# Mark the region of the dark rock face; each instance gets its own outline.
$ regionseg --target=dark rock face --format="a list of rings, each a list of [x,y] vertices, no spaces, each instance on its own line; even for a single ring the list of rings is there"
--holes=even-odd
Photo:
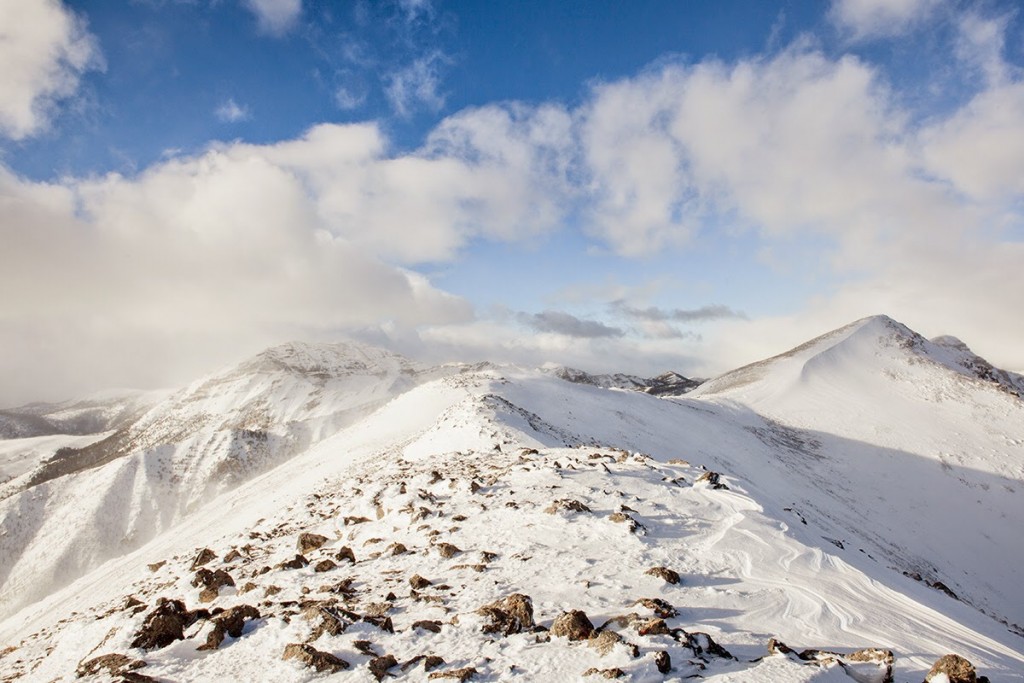
[[[81,677],[99,674],[104,671],[112,677],[122,675],[126,672],[133,671],[146,666],[145,661],[133,659],[123,654],[107,654],[89,660],[80,664],[76,671],[76,676]]]
[[[534,627],[532,601],[529,596],[522,594],[512,594],[500,600],[480,608],[477,613],[490,617],[491,622],[482,628],[483,633],[501,633],[506,636],[511,634],[523,632]]]
[[[209,612],[205,610],[189,611],[181,601],[162,598],[158,602],[156,608],[147,615],[131,646],[147,650],[158,649],[166,646],[177,640],[182,640],[184,629],[191,625],[201,618],[209,618]]]
[[[680,583],[680,578],[678,573],[672,570],[662,566],[658,566],[647,570],[644,574],[657,577],[662,579],[668,583],[674,585]]]
[[[566,636],[570,640],[584,640],[590,637],[594,630],[593,625],[585,613],[579,610],[574,610],[564,613],[555,619],[550,630],[551,636]]]
[[[282,656],[283,660],[296,659],[305,666],[314,668],[319,672],[328,672],[333,673],[345,670],[350,667],[349,663],[331,654],[317,650],[310,645],[293,643],[286,646]]]
[[[226,586],[235,586],[235,582],[229,573],[222,569],[218,569],[214,571],[204,568],[200,568],[196,573],[191,583],[194,587],[198,587],[202,586],[203,589],[200,595],[200,602],[210,602],[218,597],[220,588]]]
[[[657,652],[654,659],[656,667],[660,673],[665,674],[671,672],[671,659],[667,651],[662,650]]]
[[[281,563],[276,567],[279,569],[300,569],[308,565],[309,561],[301,554],[297,554],[293,559]]]
[[[238,605],[218,614],[212,618],[214,629],[208,634],[206,643],[198,648],[198,650],[212,650],[218,648],[226,636],[237,638],[242,635],[246,621],[260,618],[260,613],[258,609],[249,605]]]
[[[947,654],[936,661],[924,679],[928,683],[941,674],[945,674],[950,683],[977,683],[978,679],[974,666],[966,659],[954,654]]]
[[[304,555],[323,546],[329,539],[323,535],[311,533],[301,533],[298,538],[296,545],[298,552]]]

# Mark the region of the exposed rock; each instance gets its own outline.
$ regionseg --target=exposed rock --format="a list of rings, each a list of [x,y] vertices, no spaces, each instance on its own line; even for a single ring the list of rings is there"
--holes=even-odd
[[[238,605],[218,614],[212,618],[214,628],[208,634],[206,643],[198,648],[198,650],[210,650],[217,649],[227,635],[235,639],[242,635],[246,621],[260,618],[260,613],[258,609],[249,605]]]
[[[282,656],[283,660],[295,659],[306,666],[315,668],[319,672],[327,671],[332,673],[349,669],[349,663],[331,654],[317,650],[311,646],[306,644],[293,643],[286,646]]]
[[[566,636],[570,640],[583,640],[589,638],[594,630],[593,625],[585,613],[579,610],[573,610],[559,615],[554,621],[551,627],[550,632],[552,636]]]
[[[341,548],[335,556],[335,559],[340,562],[341,561],[347,560],[353,564],[357,563],[353,552],[351,548],[347,546]]]
[[[945,675],[949,683],[977,683],[977,675],[973,664],[961,656],[954,654],[946,654],[936,661],[925,677],[926,683],[939,680],[940,675]]]
[[[373,659],[367,664],[370,671],[379,682],[386,676],[389,669],[398,665],[396,658],[392,655],[384,655]]]
[[[625,672],[619,668],[600,669],[594,668],[590,668],[583,672],[583,677],[593,676],[597,675],[607,679],[616,679],[625,676]]]
[[[623,638],[618,634],[613,631],[604,631],[596,633],[587,641],[587,645],[592,648],[596,649],[601,656],[606,655],[612,651],[617,644],[624,642]]]
[[[442,626],[441,622],[434,620],[421,620],[413,623],[411,627],[413,629],[421,629],[436,633],[440,633]]]
[[[264,597],[270,597],[277,594],[281,592],[281,588],[275,585],[271,585],[266,587],[264,593]]]
[[[534,627],[532,601],[529,596],[522,594],[513,594],[480,608],[476,613],[489,617],[491,621],[482,628],[483,633],[501,633],[506,636],[515,633],[520,633]]]
[[[780,654],[785,655],[796,654],[794,650],[781,641],[774,638],[771,638],[768,643],[767,649],[769,655],[773,655]]]
[[[309,561],[301,554],[296,554],[293,559],[278,564],[276,568],[281,569],[300,569],[308,565]]]
[[[324,608],[320,608],[321,620],[317,627],[313,631],[309,639],[310,643],[325,634],[336,636],[344,632],[350,624],[340,616],[329,610]]]
[[[665,621],[660,618],[653,618],[637,625],[638,634],[643,636],[652,635],[667,635],[671,633]]]
[[[687,633],[683,632],[686,638],[686,644],[696,655],[700,656],[705,654],[726,659],[736,659],[726,649],[717,643],[707,633],[699,632]]]
[[[343,520],[343,524],[345,525],[366,523],[372,521],[368,518],[363,516],[346,516]]]
[[[146,666],[146,662],[132,658],[122,654],[113,653],[99,656],[80,664],[75,672],[78,677],[96,675],[104,671],[112,677],[116,677],[128,671],[132,671]]]
[[[477,673],[475,667],[466,667],[462,668],[445,671],[441,671],[430,673],[428,679],[454,679],[460,683],[473,679]]]
[[[246,582],[238,591],[239,594],[244,594],[248,592],[257,588],[258,587],[255,583],[251,582]]]
[[[657,668],[660,673],[665,674],[671,672],[671,659],[667,651],[662,650],[655,653],[654,661]]]
[[[655,615],[664,619],[672,618],[678,616],[677,610],[671,605],[665,601],[659,598],[642,598],[633,604],[639,604],[654,611]]]
[[[212,599],[217,597],[220,588],[226,586],[235,586],[235,582],[229,573],[222,569],[218,569],[214,571],[204,568],[199,568],[191,582],[191,586],[204,588],[203,594],[212,594]],[[202,600],[205,602],[210,600]]]
[[[216,554],[208,548],[202,548],[197,554],[190,566],[190,570],[194,570],[199,567],[209,563],[217,558]]]
[[[408,553],[408,549],[405,545],[401,543],[396,542],[391,544],[386,548],[385,552],[390,552],[394,556],[396,556]]]
[[[314,565],[314,572],[319,573],[327,572],[336,568],[337,566],[335,562],[330,559],[324,558],[326,559],[321,560]]]
[[[374,650],[372,641],[364,640],[355,640],[352,644],[355,649],[362,654],[372,657],[377,657],[380,655]]]
[[[708,471],[700,475],[696,480],[696,482],[707,482],[712,489],[721,490],[729,490],[727,485],[721,482],[721,474],[712,471]]]
[[[235,548],[233,548],[224,556],[223,561],[224,563],[228,563],[241,558],[242,556],[240,552]]]
[[[413,589],[421,590],[433,584],[432,582],[417,574],[415,574],[408,580]]]
[[[458,547],[452,544],[443,542],[435,545],[435,547],[443,558],[449,559],[462,552]]]
[[[662,579],[668,583],[674,585],[680,583],[680,578],[678,573],[672,570],[662,566],[649,568],[645,573],[645,575],[651,575]]]
[[[304,555],[314,550],[318,549],[328,542],[328,538],[322,535],[313,533],[301,533],[298,537],[296,545],[298,552]]]
[[[147,615],[142,626],[131,643],[131,647],[149,650],[165,647],[173,642],[184,638],[183,630],[201,618],[209,618],[209,613],[205,610],[189,611],[181,601],[160,598],[155,609]]]
[[[146,565],[150,572],[156,572],[160,569],[166,564],[166,559],[158,562]]]
[[[552,502],[544,511],[546,514],[556,514],[562,511],[577,513],[591,512],[590,508],[580,501],[572,499],[559,499]]]

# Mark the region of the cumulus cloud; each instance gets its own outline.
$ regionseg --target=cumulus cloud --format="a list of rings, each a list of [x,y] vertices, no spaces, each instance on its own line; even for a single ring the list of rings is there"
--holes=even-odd
[[[851,33],[855,39],[899,36],[915,25],[924,20],[937,8],[942,4],[943,0],[833,0],[829,16],[837,26]]]
[[[157,385],[186,381],[216,362],[226,362],[274,342],[296,337],[322,337],[349,328],[378,325],[387,320],[398,327],[464,320],[472,315],[467,303],[433,288],[422,276],[387,264],[343,237],[332,234],[302,178],[272,159],[274,150],[238,149],[228,146],[196,157],[167,161],[132,179],[117,175],[51,184],[27,182],[5,171],[0,174],[0,242],[0,286],[7,292],[0,317],[4,404],[26,397],[65,397],[79,391],[112,384]]]
[[[620,337],[625,334],[621,329],[609,326],[594,320],[581,319],[573,315],[562,311],[547,310],[542,312],[533,314],[521,313],[516,317],[521,323],[541,332],[549,332],[579,338]]]
[[[85,20],[66,8],[59,0],[41,0],[29,2],[11,1],[0,3],[0,92],[0,135],[19,140],[35,135],[47,127],[57,104],[77,92],[82,75],[89,70],[103,67],[103,60],[95,37],[88,32]]]
[[[243,0],[244,4],[256,17],[261,31],[274,36],[281,36],[288,32],[297,24],[302,12],[302,0]]]
[[[414,59],[410,64],[385,76],[385,94],[397,116],[408,117],[420,106],[432,111],[439,111],[445,104],[445,96],[441,91],[441,70],[447,62],[447,58],[439,51],[434,51]]]
[[[247,107],[239,106],[232,97],[217,107],[214,113],[218,120],[225,123],[232,123],[247,120],[251,117]]]

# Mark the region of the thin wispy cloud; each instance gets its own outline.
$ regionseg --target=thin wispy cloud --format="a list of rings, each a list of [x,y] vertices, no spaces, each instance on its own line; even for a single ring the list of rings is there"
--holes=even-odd
[[[855,40],[861,40],[873,38],[888,38],[904,34],[917,24],[925,21],[948,0],[833,0],[829,16],[838,27],[850,33]]]
[[[408,117],[417,109],[424,108],[430,111],[439,111],[445,105],[445,94],[441,91],[442,85],[441,71],[448,61],[444,54],[437,50],[429,54],[419,57],[404,67],[385,76],[385,94],[395,113],[401,117]]]
[[[234,99],[229,99],[217,107],[214,113],[218,120],[224,123],[234,123],[247,120],[251,118],[248,108],[238,105]]]
[[[254,14],[257,19],[260,30],[272,36],[280,37],[292,30],[297,24],[302,12],[302,0],[242,0],[245,6]]]
[[[624,331],[595,320],[582,319],[563,311],[546,310],[541,312],[532,314],[522,313],[516,316],[519,322],[537,331],[554,333],[576,338],[591,338],[620,337],[624,335]]]
[[[338,87],[335,92],[335,102],[340,109],[347,111],[357,109],[363,105],[367,98],[367,93],[358,91],[345,87]]]
[[[669,321],[683,323],[691,323],[727,319],[747,319],[746,315],[723,305],[709,305],[694,309],[665,309],[653,306],[644,308],[634,307],[621,301],[612,303],[612,310],[634,320],[654,322],[664,322]]]

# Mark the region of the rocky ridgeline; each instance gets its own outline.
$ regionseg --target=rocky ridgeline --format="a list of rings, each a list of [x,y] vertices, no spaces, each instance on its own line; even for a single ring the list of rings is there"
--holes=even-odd
[[[689,587],[698,578],[665,558],[685,558],[685,519],[675,519],[678,500],[711,505],[717,496],[732,496],[723,476],[677,461],[662,465],[642,455],[612,449],[500,450],[449,454],[410,463],[394,453],[363,466],[357,477],[324,485],[299,505],[261,521],[243,538],[210,539],[210,546],[170,558],[154,558],[147,576],[119,601],[70,617],[2,652],[0,670],[3,680],[46,675],[47,679],[112,679],[121,681],[210,680],[257,660],[264,680],[300,680],[343,671],[354,680],[557,680],[665,677],[674,680],[756,670],[767,662],[795,671],[808,667],[845,671],[852,681],[891,682],[895,656],[887,649],[797,651],[773,638],[760,657],[735,657],[724,635],[696,622],[701,590]],[[967,661],[951,655],[937,662],[927,681],[982,682]],[[60,641],[69,632],[93,635],[62,668],[53,659],[69,656]]]

